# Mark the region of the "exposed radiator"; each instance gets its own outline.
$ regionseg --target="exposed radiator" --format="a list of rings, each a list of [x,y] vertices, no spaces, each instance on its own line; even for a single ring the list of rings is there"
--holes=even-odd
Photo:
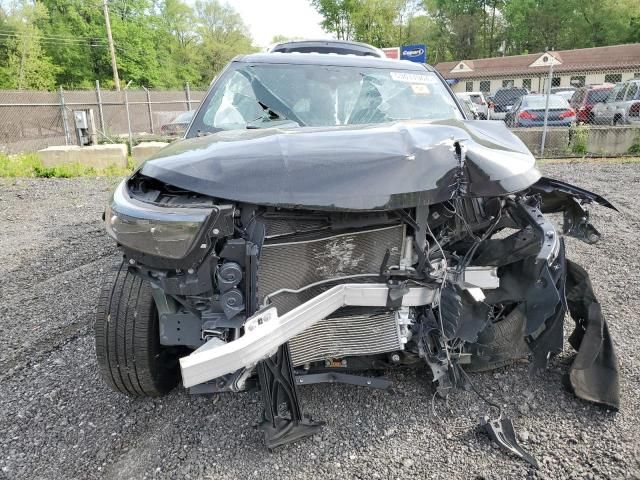
[[[406,228],[402,225],[375,228],[344,234],[331,234],[327,231],[316,233],[314,238],[309,235],[299,235],[288,241],[267,241],[262,249],[258,271],[258,296],[261,304],[265,296],[283,288],[295,290],[319,281],[359,274],[379,273],[387,251],[389,252],[388,265],[399,265]],[[401,348],[398,330],[393,313],[375,309],[360,308],[355,309],[342,309],[291,340],[290,348],[293,361],[296,366],[309,362],[354,355],[365,355],[393,351]],[[270,299],[280,313],[287,312],[316,295],[340,282],[339,280],[295,294],[283,293]],[[342,281],[362,283],[380,280],[373,277],[369,279],[360,277],[356,280]]]
[[[332,316],[321,321],[290,341],[290,348],[293,366],[300,366],[306,363],[353,356],[368,355],[399,350],[403,348],[393,311],[372,311],[372,309],[361,309],[345,308],[338,311]]]

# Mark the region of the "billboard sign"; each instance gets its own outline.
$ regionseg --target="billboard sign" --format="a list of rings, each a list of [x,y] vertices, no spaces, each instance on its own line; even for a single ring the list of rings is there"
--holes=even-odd
[[[400,47],[391,47],[389,48],[382,48],[382,50],[385,54],[386,58],[397,60],[401,59],[400,58]]]
[[[407,60],[418,63],[426,63],[427,53],[427,48],[425,44],[416,44],[412,45],[406,45],[401,47],[400,59]]]

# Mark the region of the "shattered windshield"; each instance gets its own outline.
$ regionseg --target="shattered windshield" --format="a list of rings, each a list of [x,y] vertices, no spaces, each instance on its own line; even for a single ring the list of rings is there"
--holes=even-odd
[[[237,68],[227,71],[207,97],[189,136],[227,130],[270,127],[327,126],[379,123],[400,120],[424,120],[460,119],[462,116],[455,102],[438,77],[433,72],[412,70],[333,66],[277,64],[241,65]]]

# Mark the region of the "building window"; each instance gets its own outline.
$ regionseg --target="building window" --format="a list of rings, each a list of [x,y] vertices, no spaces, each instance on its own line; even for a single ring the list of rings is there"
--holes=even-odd
[[[530,78],[526,78],[522,80],[522,84],[523,88],[528,89],[526,90],[531,90],[531,84],[532,82]]]
[[[586,76],[572,76],[570,79],[570,85],[574,87],[581,87],[585,86],[586,82]]]
[[[468,92],[472,92],[473,90],[473,81],[467,81],[465,85],[465,90]]]
[[[488,80],[483,80],[485,81],[480,81],[479,86],[480,91],[483,92],[490,92],[491,88],[491,82]]]
[[[561,78],[559,77],[553,77],[551,86],[554,87],[559,87],[561,84]]]
[[[616,74],[606,74],[605,77],[605,83],[620,83],[622,80],[622,76],[621,72]]]
[[[636,72],[635,74],[634,72],[634,78],[638,79],[639,77],[640,79],[640,72]]]
[[[503,80],[502,83],[502,87],[505,88],[509,88],[514,86],[514,80],[510,79],[508,80]]]

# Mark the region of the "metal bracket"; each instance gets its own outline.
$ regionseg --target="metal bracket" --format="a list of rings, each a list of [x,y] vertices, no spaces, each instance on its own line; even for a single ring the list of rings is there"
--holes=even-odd
[[[539,465],[535,458],[521,447],[518,443],[512,421],[508,418],[499,417],[497,420],[491,420],[487,415],[480,418],[480,426],[484,432],[488,434],[491,439],[503,449],[516,455],[524,460],[538,470]]]
[[[367,377],[358,375],[348,374],[340,372],[325,372],[321,373],[315,373],[299,375],[295,376],[295,383],[298,385],[308,385],[322,383],[340,383],[379,389],[387,389],[392,385],[392,381],[384,377]]]

